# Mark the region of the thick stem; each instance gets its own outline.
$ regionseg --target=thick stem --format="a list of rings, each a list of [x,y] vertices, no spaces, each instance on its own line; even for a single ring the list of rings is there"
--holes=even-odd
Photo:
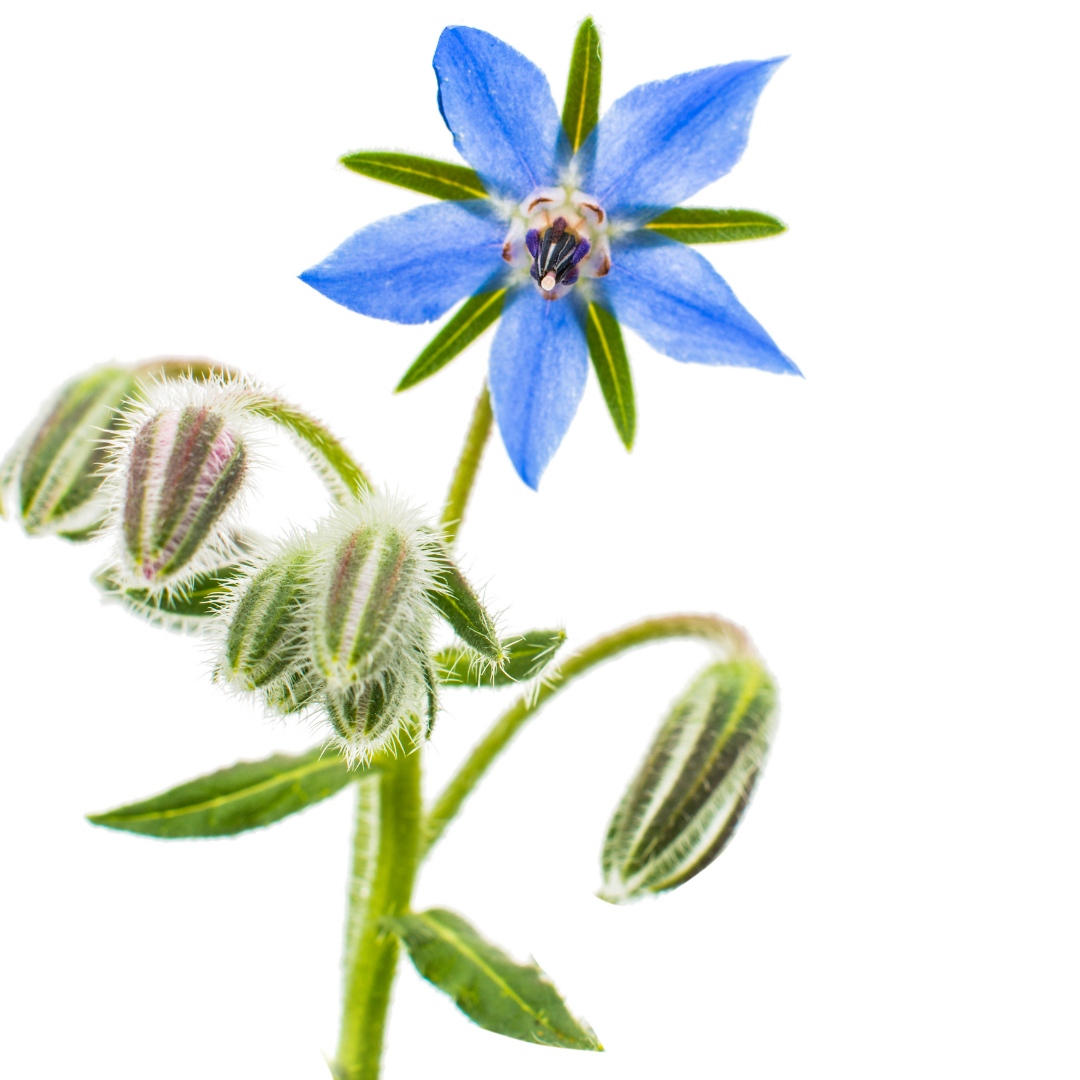
[[[460,457],[452,479],[441,521],[448,542],[452,545],[464,516],[481,460],[492,426],[492,411],[489,390],[486,381],[476,404]]]
[[[381,758],[379,776],[360,782],[354,850],[354,876],[350,897],[345,966],[344,1002],[337,1055],[333,1068],[337,1080],[378,1080],[384,1032],[399,948],[397,936],[385,930],[382,920],[405,912],[409,907],[418,860],[419,827],[421,819],[420,752],[406,741],[407,750]]]
[[[753,649],[744,631],[736,625],[714,616],[685,614],[648,619],[598,639],[562,662],[554,672],[546,676],[534,693],[523,694],[492,726],[439,796],[424,820],[421,842],[421,858],[425,857],[486,771],[525,723],[549,700],[575,678],[601,663],[627,650],[646,643],[673,638],[699,638],[719,647],[731,657],[749,654]]]

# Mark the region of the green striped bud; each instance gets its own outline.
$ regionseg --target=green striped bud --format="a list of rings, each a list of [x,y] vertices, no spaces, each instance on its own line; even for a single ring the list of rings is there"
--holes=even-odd
[[[408,716],[421,708],[425,689],[420,669],[404,666],[381,673],[379,677],[341,688],[327,687],[324,698],[326,715],[340,740],[342,749],[349,757],[368,758],[394,740]]]
[[[330,684],[341,688],[366,681],[397,665],[417,648],[426,651],[433,608],[426,594],[433,586],[433,577],[439,568],[438,550],[432,536],[422,531],[413,515],[380,496],[370,496],[340,510],[319,532],[313,587],[312,622],[312,653],[318,673]]]
[[[314,697],[315,689],[307,671],[310,667],[306,643],[307,618],[304,605],[309,589],[311,554],[309,543],[303,540],[291,544],[270,561],[255,565],[235,585],[221,612],[226,628],[222,635],[214,678],[240,691],[261,691],[268,704],[278,712],[295,713]]]
[[[747,805],[767,753],[775,726],[776,696],[772,681],[760,662],[747,658],[713,664],[697,677],[664,722],[640,770],[627,791],[610,824],[602,855],[604,885],[598,896],[616,904],[673,888],[695,876],[715,859],[730,840]]]
[[[229,384],[184,382],[161,388],[163,396],[173,397],[172,407],[143,409],[129,417],[130,429],[114,443],[113,479],[114,525],[118,538],[120,571],[131,585],[155,590],[180,586],[196,572],[226,561],[230,553],[228,516],[244,486],[249,464],[245,419]]]
[[[70,539],[88,539],[101,526],[108,510],[108,496],[101,491],[104,478],[102,472],[108,456],[107,438],[117,430],[121,405],[135,394],[137,386],[133,372],[112,365],[84,374],[66,384],[46,406],[41,414],[0,466],[0,506],[6,516],[17,517],[29,535],[58,534]]]

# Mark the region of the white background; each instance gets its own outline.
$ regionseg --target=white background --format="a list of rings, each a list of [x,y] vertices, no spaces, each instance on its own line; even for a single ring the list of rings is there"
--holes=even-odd
[[[452,906],[520,958],[532,952],[609,1048],[600,1056],[532,1047],[477,1030],[406,964],[396,987],[386,1057],[386,1077],[829,1077],[1077,1076],[1077,985],[1076,434],[1075,30],[1064,3],[599,3],[591,5],[605,37],[604,105],[640,82],[730,60],[792,54],[764,93],[743,162],[692,202],[770,210],[791,224],[780,239],[702,249],[807,378],[675,364],[628,334],[638,392],[640,440],[632,456],[620,449],[594,380],[537,496],[515,478],[500,444],[492,442],[461,542],[469,564],[513,630],[565,622],[574,643],[648,613],[716,610],[746,625],[779,681],[783,718],[773,757],[741,832],[717,864],[676,894],[619,910],[593,898],[605,823],[665,709],[706,656],[697,645],[658,646],[617,661],[551,704],[500,761],[421,875],[416,904]],[[356,228],[424,200],[344,171],[337,155],[377,147],[456,158],[436,107],[431,58],[442,25],[463,21],[500,35],[546,69],[560,103],[576,24],[588,9],[485,3],[97,3],[12,7],[0,32],[3,210],[0,443],[11,444],[53,386],[93,364],[165,354],[210,356],[248,370],[329,421],[376,477],[436,511],[485,366],[488,337],[433,380],[398,398],[389,392],[434,330],[374,322],[333,305],[296,279]],[[92,828],[81,815],[146,796],[237,759],[309,746],[312,732],[270,723],[210,685],[204,647],[101,605],[87,580],[103,551],[26,538],[1,525],[4,753],[0,1072],[9,1077],[325,1079],[335,1040],[351,795],[240,839],[167,843]],[[433,791],[508,699],[450,693],[427,758]],[[284,451],[252,518],[267,530],[317,515],[323,495]]]

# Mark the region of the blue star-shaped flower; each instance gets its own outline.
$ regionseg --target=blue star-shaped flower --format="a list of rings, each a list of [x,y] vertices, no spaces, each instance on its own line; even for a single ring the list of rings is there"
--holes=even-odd
[[[565,434],[584,391],[590,350],[615,421],[628,446],[633,434],[632,388],[618,326],[625,323],[658,351],[681,361],[754,367],[778,373],[799,373],[704,257],[671,237],[671,212],[687,215],[691,232],[697,215],[746,215],[782,228],[774,219],[739,211],[667,211],[729,171],[743,154],[757,97],[782,60],[731,63],[641,85],[620,98],[597,124],[594,117],[599,93],[599,41],[588,19],[579,34],[566,109],[561,120],[544,74],[523,55],[486,32],[458,25],[444,29],[434,57],[439,107],[459,152],[475,170],[395,154],[372,154],[343,159],[352,168],[447,199],[364,227],[301,278],[327,297],[361,314],[411,324],[437,319],[464,297],[474,296],[451,324],[461,344],[450,345],[445,329],[438,339],[442,356],[423,373],[430,374],[502,313],[491,351],[489,380],[493,409],[506,449],[521,478],[533,489]],[[415,182],[426,166],[437,176]]]

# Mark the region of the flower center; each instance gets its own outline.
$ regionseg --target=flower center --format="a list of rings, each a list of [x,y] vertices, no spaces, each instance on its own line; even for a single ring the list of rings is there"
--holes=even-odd
[[[603,277],[611,266],[607,215],[594,198],[567,185],[538,189],[512,211],[510,229],[503,247],[503,258],[518,271],[529,273],[545,299],[555,300],[565,296],[580,277]]]
[[[566,219],[559,217],[541,234],[536,227],[527,231],[525,241],[527,249],[532,257],[531,275],[545,292],[552,292],[557,284],[573,285],[579,277],[578,264],[589,254],[591,243],[567,228]]]

